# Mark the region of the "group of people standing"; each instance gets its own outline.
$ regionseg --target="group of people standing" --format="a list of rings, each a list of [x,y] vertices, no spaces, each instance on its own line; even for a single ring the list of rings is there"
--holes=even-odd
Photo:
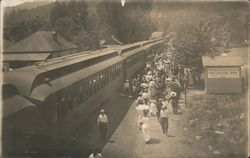
[[[178,113],[178,103],[183,89],[182,85],[176,77],[172,75],[167,58],[163,53],[155,53],[148,57],[147,56],[146,66],[144,70],[141,74],[137,74],[132,80],[128,80],[124,83],[124,87],[128,96],[137,98],[136,109],[138,114],[137,125],[138,129],[142,131],[144,137],[145,143],[149,143],[151,139],[150,132],[150,125],[149,123],[150,117],[156,117],[162,128],[163,133],[166,137],[168,135],[169,117],[168,113],[169,108],[172,109],[173,113],[176,114]]]
[[[169,61],[165,53],[155,53],[147,57],[146,61],[146,65],[144,69],[141,73],[136,74],[133,78],[124,82],[123,89],[123,95],[130,97],[128,98],[136,97],[136,110],[138,115],[137,124],[138,129],[142,131],[144,137],[145,143],[149,143],[151,139],[150,128],[150,117],[156,117],[158,121],[161,126],[163,134],[168,137],[169,117],[169,113],[171,110],[174,114],[178,114],[178,103],[182,92],[184,88],[183,78],[178,77],[174,75],[171,71]],[[100,132],[101,140],[105,143],[106,139],[108,122],[108,118],[103,109],[102,109],[98,117],[97,122]]]

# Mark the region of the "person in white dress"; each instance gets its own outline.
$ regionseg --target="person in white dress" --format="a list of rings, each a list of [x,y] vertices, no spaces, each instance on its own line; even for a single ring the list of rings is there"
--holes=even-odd
[[[154,81],[150,81],[148,92],[150,100],[151,99],[153,99],[155,97],[156,93],[156,83]]]
[[[136,110],[138,115],[137,122],[137,126],[140,131],[142,127],[142,121],[144,104],[143,103],[143,99],[142,98],[138,100],[138,105],[136,106]]]
[[[151,140],[150,127],[149,123],[148,110],[143,110],[143,113],[142,124],[143,122],[142,127],[142,131],[145,143],[147,143]]]
[[[144,90],[143,94],[142,92],[142,97],[144,101],[144,103],[148,105],[149,101],[149,95],[147,91],[148,90]]]
[[[151,116],[156,116],[157,115],[157,111],[156,102],[155,100],[150,100],[150,104],[149,109],[150,107],[150,112]]]

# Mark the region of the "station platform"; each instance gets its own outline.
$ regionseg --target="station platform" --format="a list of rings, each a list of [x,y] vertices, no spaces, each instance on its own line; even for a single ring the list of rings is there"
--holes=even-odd
[[[147,145],[144,141],[142,131],[137,129],[137,113],[135,103],[135,98],[131,98],[119,95],[119,93],[114,93],[105,103],[101,108],[104,108],[109,118],[108,132],[107,135],[108,141],[104,144],[100,144],[100,136],[96,121],[99,113],[98,112],[90,117],[88,123],[83,125],[77,132],[77,133],[70,138],[66,142],[61,145],[61,155],[66,158],[87,158],[96,146],[99,148],[104,158],[178,158],[182,157],[193,158],[200,158],[207,157],[207,148],[203,145],[190,133],[190,129],[186,129],[188,125],[184,124],[186,117],[188,107],[185,107],[184,102],[184,98],[183,94],[179,102],[180,113],[176,115],[172,113],[171,105],[168,106],[169,118],[169,125],[168,136],[164,136],[160,124],[159,124],[156,116],[150,117],[150,131],[152,140]]]
[[[179,124],[182,119],[182,114],[174,115],[171,110],[171,107],[168,107],[169,113],[169,127],[168,136],[164,136],[160,125],[158,121],[156,116],[151,116],[149,121],[150,125],[151,139],[150,143],[146,144],[144,141],[142,131],[137,128],[137,114],[135,105],[135,101],[129,109],[119,126],[110,138],[108,144],[107,142],[102,151],[103,158],[161,158],[184,157],[194,157],[194,155],[199,156],[205,156],[200,153],[195,153],[194,146],[189,143],[186,138],[188,136],[188,132],[184,131],[182,126]],[[182,105],[181,111],[184,112],[185,110]]]

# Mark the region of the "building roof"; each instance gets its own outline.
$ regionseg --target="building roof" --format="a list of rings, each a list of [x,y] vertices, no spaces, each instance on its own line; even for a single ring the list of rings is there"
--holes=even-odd
[[[6,53],[11,53],[28,52],[32,53],[39,52],[51,52],[65,50],[74,49],[79,47],[67,41],[53,31],[39,31],[27,37],[8,48],[3,52]],[[55,38],[52,37],[54,36]]]
[[[243,61],[241,57],[239,56],[218,56],[214,58],[206,57],[208,56],[203,56],[202,59],[203,66],[239,66],[243,65]]]
[[[150,39],[161,38],[163,37],[163,32],[153,32],[151,35]]]
[[[23,54],[19,53],[13,53],[9,54],[3,54],[3,61],[41,61],[47,59],[50,54],[51,53],[23,53],[25,54],[21,53]]]

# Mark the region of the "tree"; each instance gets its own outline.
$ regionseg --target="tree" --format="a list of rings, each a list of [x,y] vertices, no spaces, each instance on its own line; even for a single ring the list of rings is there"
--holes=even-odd
[[[87,17],[88,13],[87,11],[88,7],[86,2],[84,1],[73,0],[69,2],[61,2],[63,3],[58,2],[57,1],[51,11],[50,18],[50,20],[54,30],[63,37],[69,41],[73,43],[78,45],[80,48],[84,48],[82,42],[89,30],[87,30]]]
[[[74,23],[72,19],[68,17],[63,17],[65,18],[61,18],[57,19],[55,25],[54,23],[55,31],[63,37],[68,40],[72,40],[72,34],[74,34],[74,27],[73,29]]]
[[[100,29],[100,36],[104,38],[111,38],[112,35],[123,42],[124,43],[129,43],[137,41],[144,40],[149,38],[154,29],[154,27],[149,16],[150,12],[152,9],[152,1],[150,0],[141,0],[143,1],[130,2],[126,3],[126,4],[123,8],[118,0],[117,2],[111,1],[101,1],[98,6],[97,10],[98,18]]]
[[[202,70],[202,61],[201,59],[203,55],[207,55],[213,57],[229,50],[229,46],[228,43],[230,39],[230,33],[227,25],[222,25],[218,26],[216,21],[209,19],[205,19],[207,20],[197,22],[187,23],[178,29],[176,33],[176,37],[173,43],[173,58],[175,65],[179,64],[183,66],[196,68],[198,70]]]

